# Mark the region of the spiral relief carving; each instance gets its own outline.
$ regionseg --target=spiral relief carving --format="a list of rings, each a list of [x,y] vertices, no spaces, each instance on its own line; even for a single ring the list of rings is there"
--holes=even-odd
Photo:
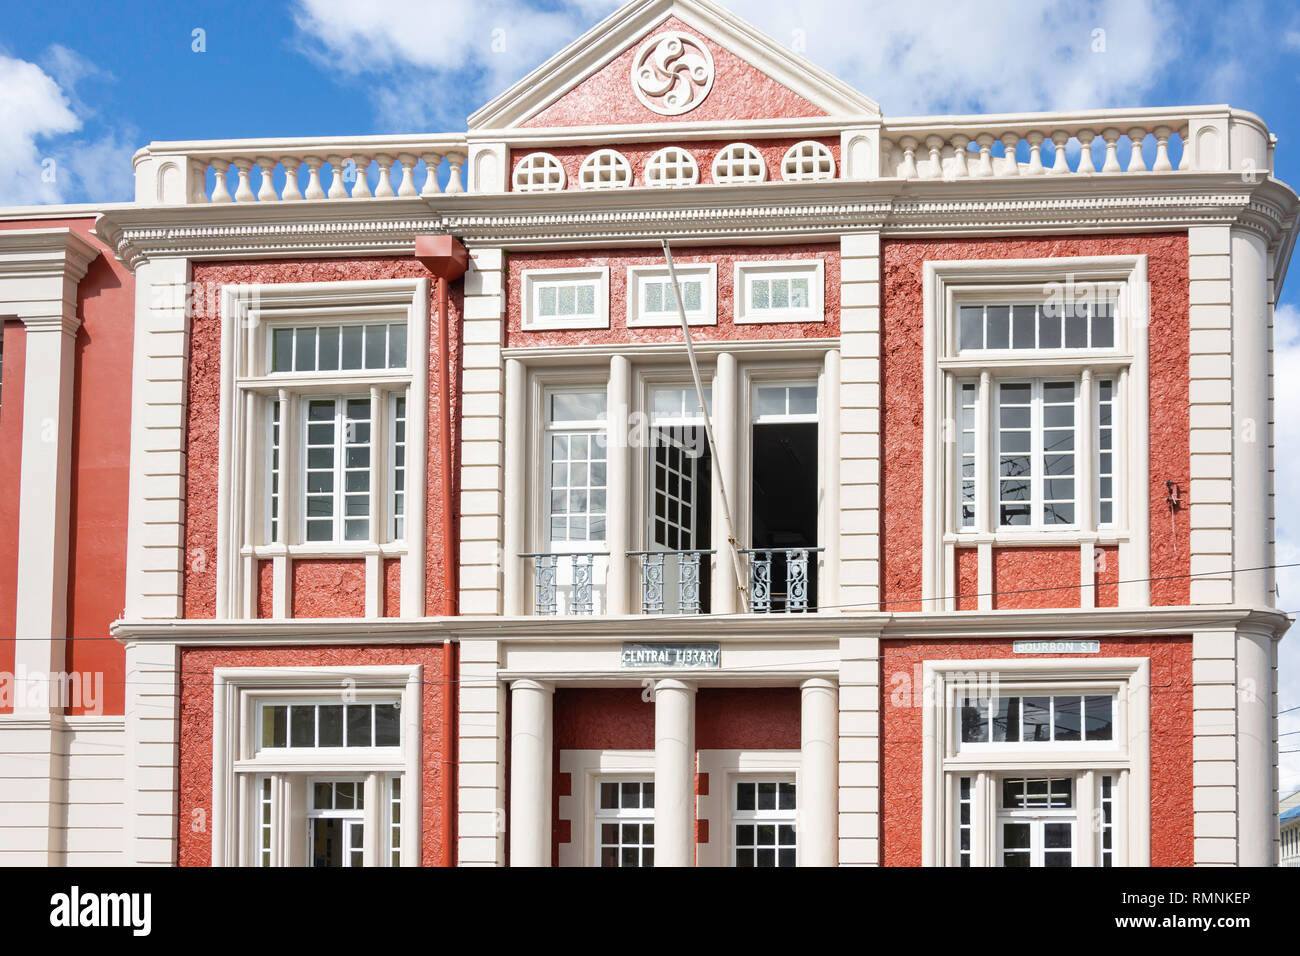
[[[641,103],[654,112],[664,115],[678,115],[692,110],[702,102],[711,89],[714,78],[714,66],[711,54],[698,38],[679,32],[669,32],[651,38],[639,49],[633,62],[631,78],[633,89]]]

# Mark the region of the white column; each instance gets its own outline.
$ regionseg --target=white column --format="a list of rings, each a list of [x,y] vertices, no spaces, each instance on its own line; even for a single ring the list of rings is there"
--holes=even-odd
[[[72,405],[75,337],[80,324],[69,302],[65,314],[25,316],[26,338],[17,565],[15,717],[44,717],[61,710],[58,701],[51,701],[51,675],[65,670],[65,656],[71,465]]]
[[[1277,824],[1276,760],[1274,679],[1275,645],[1270,627],[1248,624],[1239,625],[1236,636],[1237,670],[1236,698],[1237,702],[1236,742],[1237,746],[1238,851],[1237,864],[1241,866],[1274,866],[1274,841]]]
[[[659,867],[685,867],[694,865],[695,820],[695,686],[675,679],[662,679],[655,684],[655,864]]]
[[[822,505],[819,520],[819,542],[823,547],[819,584],[818,609],[840,610],[840,534],[842,523],[840,507],[841,474],[840,413],[840,352],[832,349],[825,355],[822,378],[820,422],[822,433]]]
[[[715,444],[715,478],[721,475],[721,482],[713,481],[711,535],[712,547],[716,552],[712,566],[711,597],[713,613],[736,613],[743,610],[741,596],[738,590],[735,563],[738,557],[728,539],[729,530],[722,505],[722,485],[724,485],[739,534],[741,500],[749,500],[738,487],[738,428],[745,426],[738,421],[739,403],[736,359],[731,353],[718,354],[712,389],[713,414],[712,419]]]
[[[551,855],[552,685],[522,678],[511,683],[511,781],[509,830],[511,866],[549,866]]]
[[[505,362],[504,483],[503,575],[504,612],[507,616],[524,614],[528,601],[530,563],[518,556],[526,550],[525,524],[527,519],[526,448],[527,421],[526,369],[520,360],[511,358]]]
[[[1237,569],[1264,568],[1270,564],[1268,525],[1270,487],[1267,452],[1268,426],[1268,364],[1269,358],[1267,242],[1255,232],[1233,229],[1231,243],[1233,453],[1232,457],[1233,539],[1233,567]],[[1234,601],[1240,605],[1268,607],[1274,603],[1269,590],[1269,571],[1237,571],[1234,577]]]
[[[835,681],[821,677],[805,680],[801,686],[801,756],[798,795],[798,838],[800,866],[835,866],[837,854],[838,695]]]
[[[630,363],[624,355],[611,356],[607,395],[607,527],[608,566],[606,574],[606,611],[610,614],[628,614],[631,606],[631,563],[627,555],[631,540],[631,517],[633,453],[628,441],[628,416],[632,398]]]

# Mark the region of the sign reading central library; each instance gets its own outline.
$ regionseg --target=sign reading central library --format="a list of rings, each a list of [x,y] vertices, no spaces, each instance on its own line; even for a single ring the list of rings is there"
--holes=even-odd
[[[716,643],[706,644],[667,644],[623,643],[619,666],[631,668],[720,668],[720,645]]]

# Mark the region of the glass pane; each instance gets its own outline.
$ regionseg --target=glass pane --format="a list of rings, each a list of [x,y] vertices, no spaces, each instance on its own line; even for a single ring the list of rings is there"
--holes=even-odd
[[[606,409],[606,393],[592,391],[590,392],[556,392],[551,395],[551,422],[572,421],[588,421],[604,419]]]
[[[961,739],[963,743],[988,743],[989,732],[988,723],[988,701],[974,698],[964,698],[960,711],[961,729]]]
[[[308,705],[300,705],[290,707],[290,747],[313,747],[315,743],[315,707]]]
[[[751,811],[755,809],[755,796],[756,786],[752,783],[737,783],[737,810],[744,811]]]
[[[318,710],[319,717],[318,740],[318,745],[322,747],[341,747],[343,743],[343,705],[321,705]]]
[[[761,387],[756,390],[755,414],[762,417],[782,415],[786,414],[786,407],[787,389],[779,387]]]
[[[1081,739],[1081,698],[1073,696],[1056,696],[1053,701],[1054,711],[1054,740],[1059,741],[1077,741]]]
[[[992,738],[993,742],[1020,742],[1020,698],[1016,697],[995,698],[993,709]]]
[[[576,293],[573,285],[563,285],[556,288],[556,310],[558,316],[574,316],[576,307]]]
[[[1090,696],[1084,697],[1084,729],[1085,739],[1094,741],[1111,740],[1113,733],[1113,707],[1114,697],[1107,695]]]
[[[295,329],[294,371],[313,371],[316,367],[315,348],[316,342],[315,327]]]
[[[987,327],[986,348],[993,349],[1007,349],[1010,344],[1010,306],[986,306]]]
[[[272,337],[272,371],[287,371],[292,370],[293,329],[278,328],[273,330]]]
[[[390,326],[388,346],[388,368],[406,368],[407,339],[407,325],[403,323],[397,323]]]
[[[635,782],[626,782],[621,785],[621,796],[620,805],[624,808],[638,808],[640,805],[640,784]]]
[[[364,368],[369,369],[380,369],[385,367],[387,351],[386,333],[388,328],[383,325],[367,325],[365,329]]]
[[[959,311],[959,350],[976,349],[983,349],[983,306],[960,306]]]
[[[396,704],[376,704],[374,713],[375,729],[375,747],[395,747],[400,745],[400,735],[399,710]]]
[[[600,786],[600,809],[616,809],[618,806],[618,798],[619,788],[617,783],[609,782],[602,782]],[[605,827],[606,835],[613,827]],[[607,835],[602,837],[607,842],[611,838]]]
[[[778,806],[780,810],[792,810],[796,808],[796,785],[792,783],[779,783]]]
[[[758,810],[774,810],[776,807],[776,784],[773,782],[762,782],[758,784]]]
[[[1023,702],[1023,712],[1022,716],[1023,738],[1025,742],[1047,741],[1051,739],[1050,710],[1050,697],[1024,697]]]
[[[285,747],[287,740],[287,707],[282,705],[263,706],[262,712],[263,720],[263,730],[262,747]]]
[[[1030,846],[1030,823],[1004,823],[1003,828],[1003,843],[1004,849],[1021,849],[1028,850]]]
[[[319,331],[319,361],[318,368],[323,371],[330,371],[339,369],[340,329],[336,326],[322,327]]]
[[[342,356],[340,367],[344,370],[356,370],[362,368],[363,340],[362,326],[345,326],[342,330]]]
[[[1052,307],[1045,306],[1039,310],[1038,328],[1039,348],[1050,349],[1060,348],[1062,343],[1062,320],[1058,310]]]
[[[554,317],[556,314],[556,289],[552,286],[539,287],[538,295],[539,315],[542,317]]]
[[[797,386],[789,388],[789,413],[793,415],[809,415],[816,414],[817,408],[817,391],[816,386]]]
[[[1046,849],[1069,849],[1072,845],[1072,826],[1067,823],[1046,823],[1044,827],[1044,845]]]
[[[1036,307],[1031,305],[1017,305],[1012,307],[1012,348],[1029,350],[1035,348],[1035,333]]]
[[[347,731],[346,746],[351,747],[372,747],[372,708],[370,704],[353,704],[346,707]]]
[[[588,283],[577,286],[577,314],[583,316],[590,316],[595,314],[595,285]]]

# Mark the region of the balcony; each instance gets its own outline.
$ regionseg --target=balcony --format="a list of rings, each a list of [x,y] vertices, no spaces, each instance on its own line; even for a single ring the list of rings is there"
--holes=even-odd
[[[739,549],[746,583],[744,607],[751,614],[816,612],[816,555],[825,549],[818,547]],[[704,615],[710,613],[708,559],[714,550],[629,551],[626,558],[640,572],[640,613],[644,615]],[[542,616],[586,616],[602,612],[601,585],[594,571],[611,556],[595,552],[571,553],[529,553],[518,556],[532,565],[533,613]]]

